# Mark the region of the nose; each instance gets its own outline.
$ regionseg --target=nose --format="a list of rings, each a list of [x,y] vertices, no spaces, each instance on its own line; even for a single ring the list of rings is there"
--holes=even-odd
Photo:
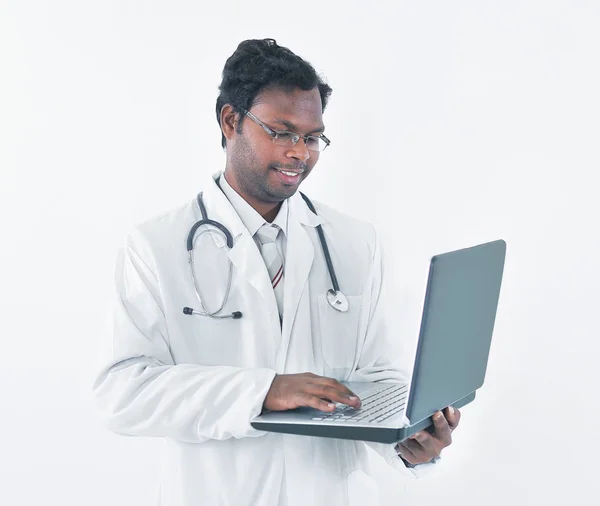
[[[287,153],[287,157],[298,159],[296,160],[306,161],[310,156],[310,152],[307,147],[306,143],[304,139],[300,139],[296,144],[296,145],[290,148]]]

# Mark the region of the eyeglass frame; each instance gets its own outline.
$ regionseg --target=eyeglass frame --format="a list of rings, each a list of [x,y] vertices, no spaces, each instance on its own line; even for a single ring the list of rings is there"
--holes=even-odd
[[[252,113],[246,109],[242,109],[245,115],[254,121],[258,125],[275,141],[277,134],[290,134],[298,139],[294,141],[294,137],[291,137],[292,147],[296,146],[300,139],[304,139],[305,145],[309,150],[319,153],[324,151],[332,142],[323,134],[317,135],[301,135],[295,132],[284,130],[273,130],[264,123]],[[309,148],[307,142],[308,138],[315,138],[323,140],[326,144],[323,150],[313,150]]]

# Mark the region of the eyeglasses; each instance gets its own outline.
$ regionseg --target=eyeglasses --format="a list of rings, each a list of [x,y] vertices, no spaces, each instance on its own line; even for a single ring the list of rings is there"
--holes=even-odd
[[[330,141],[326,136],[322,134],[318,136],[310,135],[301,136],[301,135],[293,132],[285,131],[277,131],[270,128],[250,112],[247,110],[243,110],[245,115],[252,119],[257,124],[262,127],[267,134],[272,137],[273,141],[276,145],[292,147],[296,145],[303,138],[308,149],[312,151],[320,152],[330,145]]]

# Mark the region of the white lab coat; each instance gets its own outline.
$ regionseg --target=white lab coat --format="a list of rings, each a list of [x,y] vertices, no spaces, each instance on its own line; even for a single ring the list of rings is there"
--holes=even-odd
[[[117,299],[109,356],[94,385],[94,395],[104,423],[111,430],[122,435],[162,437],[165,442],[158,504],[165,506],[233,505],[238,506],[319,505],[336,506],[376,504],[377,483],[370,475],[365,442],[268,433],[251,428],[250,421],[259,414],[275,374],[311,372],[340,380],[359,381],[406,381],[406,372],[401,365],[401,336],[391,335],[385,324],[381,249],[373,227],[315,202],[318,217],[310,211],[298,193],[289,199],[289,209],[282,327],[266,267],[255,242],[213,179],[202,191],[208,217],[228,227],[235,241],[229,253],[217,234],[202,234],[195,245],[195,260],[201,293],[210,310],[219,306],[227,284],[227,255],[233,264],[233,281],[224,312],[243,311],[241,320],[219,319],[183,314],[184,305],[199,309],[190,274],[185,240],[192,225],[202,218],[195,198],[183,206],[134,228],[119,254],[115,276]],[[326,303],[325,294],[332,285],[315,228],[322,223],[341,289],[349,299],[350,309],[346,314],[335,311]],[[420,471],[407,469],[390,445],[367,442],[404,476],[414,478]]]

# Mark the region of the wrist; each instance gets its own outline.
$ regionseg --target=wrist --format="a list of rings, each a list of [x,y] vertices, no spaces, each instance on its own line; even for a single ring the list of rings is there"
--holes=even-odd
[[[395,448],[396,453],[399,458],[403,461],[404,465],[408,468],[414,468],[422,464],[435,463],[439,458],[440,457],[435,457],[430,460],[431,461],[414,464],[413,464],[408,461],[401,455],[400,450],[398,445],[396,445]]]
[[[409,462],[405,459],[402,456],[400,452],[399,444],[395,444],[397,445],[394,448],[394,449],[397,455],[402,461],[407,468],[412,468],[416,467],[416,464],[413,464]]]
[[[413,464],[404,459],[401,455],[398,455],[403,462],[404,464],[407,468],[414,468],[419,464]]]

